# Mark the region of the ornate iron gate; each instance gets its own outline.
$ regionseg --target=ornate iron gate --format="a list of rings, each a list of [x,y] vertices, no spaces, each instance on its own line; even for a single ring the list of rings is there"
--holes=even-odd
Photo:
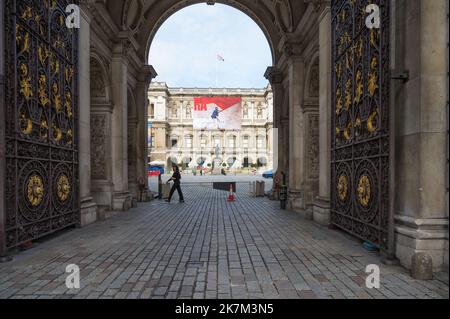
[[[8,0],[5,9],[6,52],[5,113],[2,117],[5,121],[5,142],[6,154],[4,226],[1,250],[7,250],[28,241],[39,238],[79,222],[78,177],[78,137],[77,64],[77,31],[66,27],[66,6],[70,3],[60,0]]]
[[[332,199],[331,220],[332,224],[364,240],[373,243],[382,250],[386,249],[389,211],[389,82],[389,0],[332,0],[332,56],[334,68],[333,72],[332,143]],[[370,4],[378,4],[381,19],[380,28],[367,28],[366,21],[368,14],[365,8]]]

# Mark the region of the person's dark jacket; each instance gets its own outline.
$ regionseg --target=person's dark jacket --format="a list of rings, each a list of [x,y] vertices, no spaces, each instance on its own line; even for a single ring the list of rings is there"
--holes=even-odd
[[[180,172],[179,171],[175,171],[172,176],[173,182],[176,184],[180,184],[181,176]]]

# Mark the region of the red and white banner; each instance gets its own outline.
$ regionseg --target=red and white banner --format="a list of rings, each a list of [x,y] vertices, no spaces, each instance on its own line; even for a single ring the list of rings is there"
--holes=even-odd
[[[241,130],[242,108],[242,97],[198,97],[194,99],[193,124],[194,129],[199,130]]]

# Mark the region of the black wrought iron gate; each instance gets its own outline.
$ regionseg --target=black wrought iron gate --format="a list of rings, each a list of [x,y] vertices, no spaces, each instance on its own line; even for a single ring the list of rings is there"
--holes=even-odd
[[[34,239],[38,238],[79,222],[78,177],[78,148],[77,133],[78,113],[77,88],[77,30],[67,28],[66,23],[68,2],[59,0],[7,0],[5,6],[5,56],[6,66],[5,99],[4,103],[6,111],[1,117],[5,127],[6,168],[5,173],[5,202],[0,253]]]
[[[332,0],[332,31],[333,87],[332,112],[332,199],[331,222],[336,226],[383,249],[387,246],[387,238],[389,210],[389,92],[389,0]],[[375,20],[369,19],[369,26],[366,21],[372,10],[367,13],[366,8],[372,4],[378,5],[381,21],[378,29],[374,24]]]

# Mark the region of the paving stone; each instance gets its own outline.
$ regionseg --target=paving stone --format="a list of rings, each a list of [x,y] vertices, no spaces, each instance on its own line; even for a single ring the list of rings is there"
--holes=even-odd
[[[365,299],[404,298],[449,298],[449,285],[448,274],[442,273],[435,274],[434,279],[426,282],[415,280],[401,267],[382,266],[382,288],[369,290],[365,286],[365,264],[379,262],[372,253],[366,251],[341,232],[321,227],[292,213],[280,210],[277,202],[250,197],[242,190],[234,204],[226,203],[222,192],[197,185],[185,186],[183,190],[186,196],[186,204],[182,205],[159,202],[139,204],[138,208],[119,214],[113,214],[108,220],[66,233],[59,237],[41,241],[39,250],[33,249],[23,253],[9,263],[0,264],[0,298],[86,298],[90,299],[131,298],[192,298],[196,299],[237,298],[353,298]],[[69,291],[65,286],[65,266],[71,262],[81,267],[82,290]]]

